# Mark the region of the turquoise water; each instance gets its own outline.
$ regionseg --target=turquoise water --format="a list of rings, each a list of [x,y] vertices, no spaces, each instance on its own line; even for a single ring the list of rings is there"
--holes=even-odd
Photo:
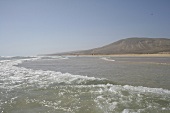
[[[59,56],[57,57],[21,57],[13,58],[15,57],[8,58],[4,57],[0,57],[0,113],[170,113],[170,94],[169,75],[170,71],[169,58],[138,58],[98,57],[63,57]]]

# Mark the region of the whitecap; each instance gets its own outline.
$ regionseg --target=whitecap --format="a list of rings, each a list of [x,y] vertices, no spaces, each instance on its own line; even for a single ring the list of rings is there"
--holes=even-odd
[[[103,57],[100,59],[107,61],[115,61],[115,60],[105,57]]]
[[[32,61],[41,60],[41,57],[34,58],[9,60],[5,60],[0,62],[0,87],[1,91],[0,100],[0,109],[3,104],[12,103],[14,107],[16,101],[20,98],[18,94],[16,97],[15,93],[11,95],[12,92],[21,91],[25,92],[28,97],[24,99],[26,103],[25,106],[30,103],[37,103],[44,107],[45,107],[66,112],[72,111],[73,112],[80,109],[85,102],[91,102],[96,105],[94,105],[99,111],[104,113],[115,112],[129,113],[130,112],[148,112],[154,109],[156,111],[160,111],[160,112],[164,111],[166,112],[170,110],[170,106],[166,103],[170,102],[170,91],[165,89],[159,88],[150,88],[141,86],[119,85],[109,84],[105,84],[101,81],[107,80],[103,78],[98,78],[79,75],[75,75],[68,73],[64,73],[52,71],[35,70],[31,69],[27,69],[22,67],[15,66],[25,61]],[[45,100],[49,95],[45,96],[43,93],[40,98],[37,97],[33,98],[29,97],[30,90],[33,90],[44,89],[41,91],[46,91],[46,93],[54,96],[49,97],[55,97],[56,100]],[[68,99],[73,102],[74,106],[70,106],[73,104],[68,103],[69,107],[64,106],[63,99]],[[94,81],[98,82],[98,84],[90,84]],[[164,102],[164,106],[160,105]],[[49,91],[45,89],[50,89]],[[56,90],[58,92],[56,95]]]

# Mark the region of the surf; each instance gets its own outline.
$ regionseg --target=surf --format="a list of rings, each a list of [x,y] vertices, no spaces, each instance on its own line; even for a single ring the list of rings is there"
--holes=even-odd
[[[68,73],[64,73],[53,71],[48,71],[28,69],[23,67],[19,67],[16,65],[26,62],[30,61],[43,60],[42,57],[36,57],[32,58],[13,59],[3,60],[0,61],[0,94],[0,108],[1,112],[58,112],[63,113],[67,112],[74,113],[79,113],[83,111],[87,113],[88,112],[99,113],[120,112],[124,113],[133,112],[166,112],[170,111],[170,105],[169,107],[170,99],[170,91],[165,89],[159,88],[152,88],[140,86],[120,85],[110,81],[104,78],[99,78],[91,77],[80,75],[75,75]],[[61,60],[67,60],[62,58],[61,58]]]
[[[106,61],[110,61],[114,62],[115,60],[105,57],[102,57],[101,59]]]

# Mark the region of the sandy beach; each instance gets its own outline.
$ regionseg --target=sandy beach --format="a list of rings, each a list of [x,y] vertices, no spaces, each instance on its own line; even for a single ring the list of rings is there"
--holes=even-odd
[[[170,54],[111,54],[109,55],[65,55],[68,56],[87,56],[92,57],[93,56],[98,57],[96,56],[100,57],[103,56],[101,57],[105,56],[110,57],[170,57]]]

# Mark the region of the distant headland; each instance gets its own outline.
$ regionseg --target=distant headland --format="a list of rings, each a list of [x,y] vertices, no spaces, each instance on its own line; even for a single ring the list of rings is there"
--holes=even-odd
[[[120,40],[104,46],[92,49],[79,51],[65,52],[61,53],[49,54],[47,54],[52,56],[59,55],[119,55],[136,54],[170,54],[170,39],[164,38],[144,38],[132,37],[134,38],[129,38]]]

